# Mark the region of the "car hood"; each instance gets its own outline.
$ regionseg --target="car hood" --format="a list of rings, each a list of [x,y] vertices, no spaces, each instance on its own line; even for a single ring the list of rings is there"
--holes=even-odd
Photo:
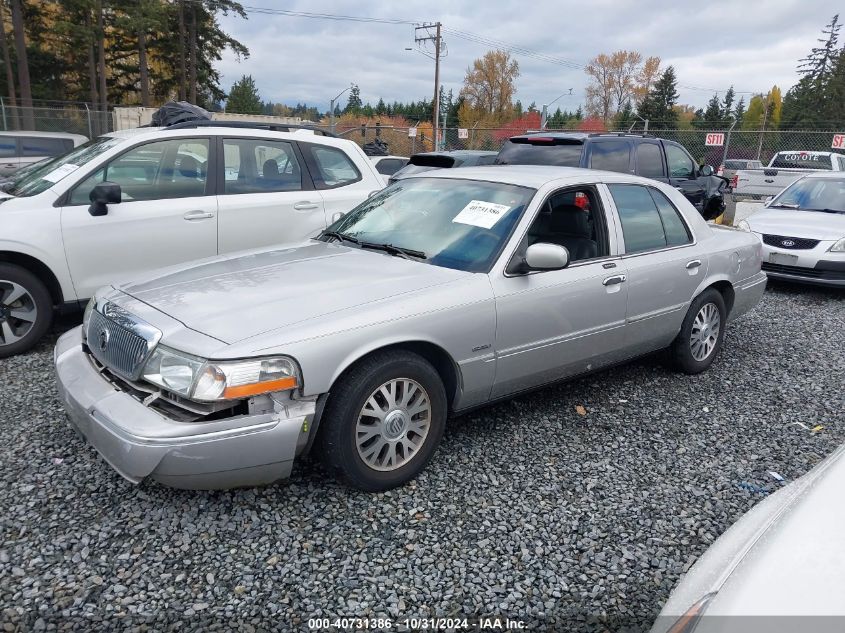
[[[802,237],[820,240],[838,240],[845,236],[845,214],[781,209],[764,209],[751,215],[747,220],[752,231],[759,233],[793,237]]]
[[[165,272],[152,279],[127,283],[118,287],[121,291],[176,319],[189,328],[231,344],[280,328],[286,328],[333,313],[337,314],[396,297],[402,297],[457,280],[471,274],[342,244],[311,241],[298,245],[226,258],[216,258]]]

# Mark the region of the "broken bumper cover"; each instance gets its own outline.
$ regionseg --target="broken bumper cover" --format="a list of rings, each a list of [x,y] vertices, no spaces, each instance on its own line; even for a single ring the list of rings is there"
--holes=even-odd
[[[315,401],[284,400],[276,404],[272,412],[239,416],[213,421],[177,422],[146,406],[130,395],[118,389],[98,372],[81,348],[81,328],[75,328],[60,338],[53,353],[59,393],[72,425],[121,476],[136,484],[148,477],[172,487],[192,489],[221,489],[265,484],[289,476],[298,447],[304,446],[315,412]]]

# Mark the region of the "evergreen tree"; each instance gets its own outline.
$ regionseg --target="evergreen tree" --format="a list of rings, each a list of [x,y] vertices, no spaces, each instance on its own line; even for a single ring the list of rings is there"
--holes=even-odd
[[[226,103],[226,108],[227,112],[250,114],[262,114],[262,103],[254,79],[250,76],[244,75],[241,79],[233,85]]]
[[[384,98],[380,98],[376,106],[375,111],[376,115],[383,115],[387,114],[387,107],[383,99]]]
[[[352,114],[357,115],[361,113],[363,105],[360,95],[360,91],[357,84],[353,84],[348,99],[347,104],[343,111],[344,114]]]
[[[735,109],[733,115],[738,122],[741,122],[744,116],[745,112],[745,106],[744,97],[741,97],[737,104]]]
[[[721,118],[726,121],[730,119],[733,115],[733,105],[735,98],[735,93],[733,85],[731,85],[725,95],[721,107]]]
[[[707,106],[699,118],[697,110],[694,125],[695,127],[704,128],[715,129],[721,126],[723,119],[722,106],[717,94],[715,94],[708,102]]]
[[[657,129],[673,129],[677,126],[678,114],[674,109],[679,96],[677,92],[677,78],[673,67],[669,65],[655,83],[653,87],[639,105],[638,114],[641,118],[649,120],[651,126]]]
[[[626,130],[638,120],[635,117],[632,105],[629,99],[624,103],[624,106],[614,118],[614,122],[617,129],[622,130]]]

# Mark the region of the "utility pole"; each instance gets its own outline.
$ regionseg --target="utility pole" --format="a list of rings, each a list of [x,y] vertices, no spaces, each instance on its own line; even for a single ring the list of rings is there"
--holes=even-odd
[[[418,44],[430,41],[434,42],[434,50],[435,72],[434,84],[433,117],[434,145],[435,151],[439,146],[439,109],[440,104],[439,85],[439,74],[442,42],[441,33],[441,22],[433,24],[428,24],[415,28],[415,42]],[[420,31],[424,31],[424,35],[420,35]],[[434,28],[434,34],[431,33]]]

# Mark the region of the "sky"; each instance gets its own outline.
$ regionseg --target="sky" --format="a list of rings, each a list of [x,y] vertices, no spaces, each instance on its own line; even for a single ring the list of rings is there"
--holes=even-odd
[[[434,61],[414,50],[414,25],[308,18],[255,12],[253,7],[415,22],[442,22],[447,55],[441,62],[441,84],[458,95],[468,66],[495,46],[471,40],[479,37],[536,52],[547,59],[512,52],[520,67],[516,96],[526,107],[533,101],[538,107],[573,89],[573,95],[560,97],[551,108],[574,109],[583,103],[587,79],[582,66],[599,53],[624,49],[662,58],[662,67],[674,65],[679,81],[679,102],[703,107],[716,91],[721,97],[730,85],[748,102],[752,93],[766,92],[775,84],[785,93],[797,80],[797,60],[807,55],[840,5],[832,0],[655,1],[486,0],[322,1],[240,0],[248,12],[248,19],[221,15],[221,27],[249,48],[249,58],[239,60],[228,50],[217,64],[224,91],[243,75],[253,75],[263,100],[293,104],[301,101],[327,111],[330,99],[353,82],[359,86],[363,102],[413,101],[434,96]],[[342,108],[346,102],[346,94],[338,100]]]

